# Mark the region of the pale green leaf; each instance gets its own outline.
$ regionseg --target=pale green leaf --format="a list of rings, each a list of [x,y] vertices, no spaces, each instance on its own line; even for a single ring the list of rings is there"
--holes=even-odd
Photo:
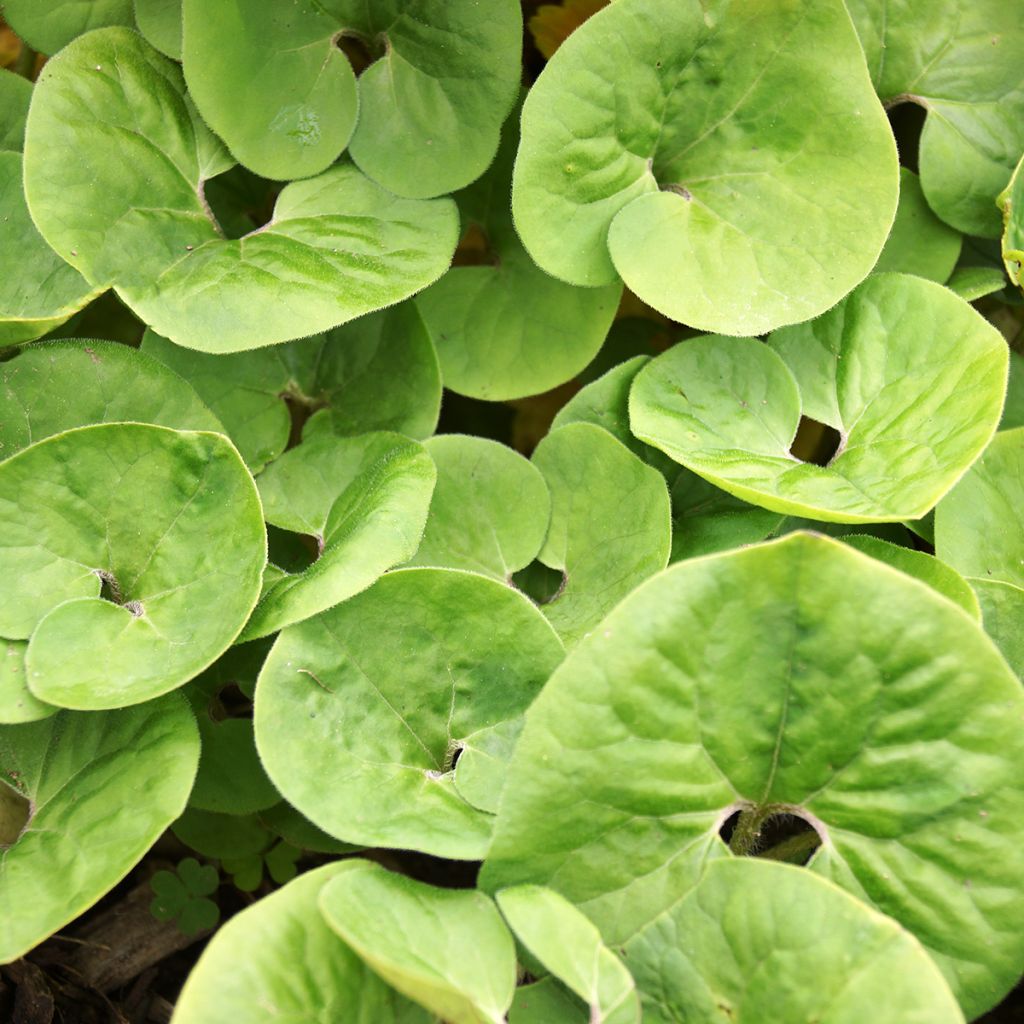
[[[34,696],[28,688],[25,667],[25,654],[28,642],[0,639],[0,724],[17,724],[41,720],[55,714],[59,709],[55,706],[44,703]]]
[[[3,16],[12,29],[32,47],[46,54],[54,54],[77,37],[91,30],[107,26],[133,26],[133,13],[132,0],[3,0]]]
[[[134,4],[135,19],[139,30],[149,43],[166,55],[179,61],[182,56],[182,0],[133,0]]]
[[[992,638],[1018,676],[1024,683],[1024,589],[1002,581],[976,578],[969,581],[974,589],[981,607],[985,630]]]

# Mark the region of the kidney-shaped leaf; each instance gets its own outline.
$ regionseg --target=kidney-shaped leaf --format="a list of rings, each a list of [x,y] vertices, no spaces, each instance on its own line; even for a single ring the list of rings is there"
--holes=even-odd
[[[320,1024],[429,1024],[430,1016],[384,984],[326,924],[317,909],[317,901],[326,883],[351,869],[350,863],[341,861],[307,872],[229,920],[215,935],[188,978],[175,1007],[171,1024],[222,1024],[226,1021]]]
[[[516,978],[515,946],[492,900],[478,891],[434,888],[366,861],[352,862],[323,888],[319,905],[329,925],[386,981],[451,1024],[503,1024],[513,997]]]
[[[14,790],[28,817],[20,834],[3,836],[3,810],[0,820],[0,964],[12,961],[83,912],[122,879],[184,808],[196,771],[200,748],[194,722],[184,701],[176,694],[137,707],[100,713],[62,712],[42,722],[0,727],[0,807]]]
[[[1024,766],[1024,693],[993,645],[969,615],[924,585],[826,537],[795,533],[785,540],[679,564],[651,580],[622,603],[558,668],[529,712],[511,764],[482,884],[491,889],[528,881],[556,888],[590,915],[610,944],[624,943],[690,888],[707,859],[728,855],[718,831],[737,810],[762,825],[775,814],[804,818],[821,842],[808,866],[871,903],[915,933],[940,964],[970,1016],[989,1008],[1016,982],[1024,962],[1024,936],[1016,926],[1024,905],[1018,881],[1024,866],[1018,827],[1024,804],[1019,782]]]
[[[536,558],[547,533],[550,516],[550,495],[541,472],[516,451],[489,439],[460,435],[443,435],[429,439],[425,445],[438,470],[438,477],[422,541],[411,564],[467,569],[505,580]]]
[[[667,564],[671,541],[670,501],[664,479],[603,429],[589,423],[571,423],[550,433],[538,446],[532,459],[547,481],[552,501],[551,525],[539,558],[546,566],[563,572],[563,586],[541,609],[568,645],[577,641],[634,587]]]
[[[264,636],[330,608],[371,585],[384,571],[411,558],[422,536],[436,477],[434,464],[421,444],[395,434],[379,432],[349,438],[323,437],[310,440],[280,457],[261,475],[258,483],[268,524],[309,537],[319,552],[313,564],[299,572],[285,572],[265,584],[263,593],[242,637],[246,640]]]
[[[481,175],[494,156],[500,127],[513,104],[520,79],[522,20],[517,0],[376,0],[372,5],[360,0],[303,0],[283,6],[259,0],[236,0],[229,4],[210,4],[203,0],[185,0],[184,71],[199,110],[243,164],[261,175],[278,179],[301,178],[325,170],[348,145],[353,159],[369,176],[397,194],[414,197],[437,196],[462,187]],[[364,46],[373,61],[356,80],[351,63],[338,45],[339,40]]]
[[[26,659],[29,687],[46,702],[82,709],[110,708],[144,701],[185,683],[212,662],[235,640],[257,600],[266,553],[266,540],[257,491],[236,450],[219,434],[176,431],[158,426],[123,423],[80,428],[40,441],[0,464],[0,574],[7,582],[0,594],[0,637],[30,639]]]
[[[61,340],[30,346],[0,365],[0,460],[9,457],[32,443],[73,428],[108,422],[133,422],[150,423],[177,429],[223,432],[223,426],[188,383],[144,353],[116,342],[89,340]]]
[[[524,885],[503,890],[496,895],[498,906],[517,937],[542,964],[588,1004],[591,1024],[637,1024],[640,1018],[640,1006],[633,979],[621,959],[605,946],[597,929],[584,914],[555,891],[539,886]]]
[[[518,720],[563,656],[562,646],[548,624],[524,596],[497,581],[462,571],[424,568],[389,572],[367,591],[325,613],[282,632],[266,662],[257,685],[255,719],[257,745],[271,779],[290,802],[322,829],[350,843],[418,849],[440,856],[468,859],[483,857],[494,819],[463,798],[456,785],[458,755],[464,745],[476,745],[479,732]]]
[[[369,315],[319,336],[234,354],[213,355],[182,348],[147,330],[141,348],[189,380],[220,419],[254,473],[284,452],[292,427],[289,404],[308,418],[303,425],[303,438],[321,433],[349,435],[378,430],[391,430],[418,439],[430,436],[436,427],[441,401],[441,384],[437,356],[414,304],[406,303]]]
[[[722,1024],[756,1020],[764,1024],[845,1024],[870,1020],[879,1024],[962,1024],[964,1017],[939,970],[918,942],[896,923],[819,877],[786,864],[738,859],[711,863],[695,888],[628,943],[625,952],[644,996],[644,1024]]]
[[[580,26],[552,58],[525,101],[513,192],[515,222],[531,255],[546,271],[578,285],[602,285],[621,277],[636,295],[665,315],[704,330],[733,334],[758,333],[812,317],[829,308],[869,273],[883,246],[897,207],[898,171],[894,139],[871,85],[857,37],[841,0],[804,0],[783,4],[687,0],[618,0]]]
[[[939,285],[904,274],[874,275],[830,312],[814,321],[775,332],[766,345],[756,340],[709,336],[681,343],[653,361],[637,375],[630,397],[632,431],[706,479],[741,498],[779,512],[835,522],[872,522],[916,519],[927,513],[984,449],[998,424],[1007,371],[1007,347],[1000,334],[966,303]],[[802,414],[837,430],[840,444],[826,467],[802,461],[790,452]]]
[[[49,244],[94,286],[112,286],[141,319],[174,342],[205,351],[229,352],[287,340],[323,331],[405,298],[434,281],[446,269],[457,240],[457,213],[451,200],[418,201],[395,198],[346,161],[317,177],[287,186],[278,197],[271,222],[239,239],[224,239],[202,195],[205,180],[231,167],[231,160],[188,103],[179,67],[130,30],[110,27],[79,38],[44,66],[26,124],[25,189],[33,219]]]
[[[617,282],[598,288],[581,288],[556,279],[537,267],[522,245],[513,224],[509,198],[517,141],[517,117],[508,120],[494,164],[481,179],[456,196],[465,230],[479,230],[480,236],[467,233],[462,244],[470,254],[469,241],[481,241],[484,250],[472,253],[474,265],[456,266],[416,298],[436,344],[446,387],[464,395],[488,400],[506,400],[547,391],[577,375],[593,358],[605,339],[623,291]]]
[[[994,202],[1024,148],[1024,88],[1019,71],[1024,57],[1024,21],[1016,4],[998,0],[846,0],[862,41],[875,88],[887,107],[903,102],[913,102],[928,111],[917,149],[922,188],[931,207],[942,219],[966,234],[997,237],[1000,223]]]

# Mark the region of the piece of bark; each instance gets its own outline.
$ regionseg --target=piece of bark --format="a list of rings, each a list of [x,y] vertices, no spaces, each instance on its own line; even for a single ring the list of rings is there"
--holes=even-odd
[[[45,974],[40,968],[30,962],[22,960],[9,965],[5,969],[6,973],[16,984],[11,1024],[52,1024],[54,1016],[54,996]]]
[[[184,949],[210,933],[205,931],[190,936],[182,933],[174,922],[162,922],[155,919],[149,909],[154,895],[147,881],[134,888],[120,901],[94,917],[76,931],[75,935],[82,943],[66,961],[66,969],[80,983],[97,991],[107,993],[126,985],[139,975],[172,954]]]

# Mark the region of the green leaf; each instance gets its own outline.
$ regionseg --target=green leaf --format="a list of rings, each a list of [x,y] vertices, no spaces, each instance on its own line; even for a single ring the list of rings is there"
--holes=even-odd
[[[136,23],[140,32],[150,44],[166,55],[176,60],[182,60],[182,0],[133,0]]]
[[[204,856],[224,861],[236,860],[260,854],[268,848],[274,839],[255,815],[231,815],[199,810],[191,807],[172,825],[173,833],[182,843]]]
[[[600,288],[578,288],[550,276],[534,264],[515,231],[509,201],[518,136],[518,116],[509,117],[494,164],[481,179],[457,195],[464,231],[475,228],[481,233],[485,251],[478,256],[483,265],[456,266],[416,298],[437,348],[446,387],[461,394],[488,400],[504,400],[544,392],[572,378],[588,364],[602,345],[619,303],[622,285],[613,283]]]
[[[220,880],[217,869],[209,865],[201,865],[193,858],[186,858],[177,865],[176,873],[164,870],[155,872],[150,882],[155,897],[150,906],[151,913],[157,920],[166,921],[175,920],[180,931],[188,936],[215,927],[220,915],[219,906],[213,901],[206,898],[218,888]]]
[[[1021,525],[1024,506],[1024,427],[997,433],[989,446],[956,486],[937,506],[935,520],[935,546],[937,556],[965,576],[1005,582],[1024,588],[1024,530]]]
[[[322,437],[308,441],[276,460],[260,477],[258,483],[267,522],[290,532],[313,536],[320,555],[305,571],[286,573],[267,585],[242,635],[243,641],[265,636],[324,611],[362,591],[388,569],[411,558],[422,536],[437,472],[422,445],[392,433],[378,432],[350,438]]]
[[[462,798],[475,807],[491,814],[497,813],[507,767],[522,728],[522,718],[517,718],[481,729],[467,736],[462,742],[454,772],[453,780],[455,789]]]
[[[572,422],[589,422],[602,427],[666,477],[670,496],[672,520],[672,562],[764,540],[781,525],[782,516],[750,504],[722,490],[681,466],[657,449],[640,441],[629,429],[628,394],[636,375],[650,360],[645,356],[637,356],[613,368],[583,388],[561,409],[552,422],[552,430]]]
[[[621,960],[604,945],[597,929],[579,910],[557,893],[544,887],[526,885],[503,890],[496,895],[497,905],[515,934],[541,963],[589,1005],[591,1024],[639,1024],[640,1005],[632,976]]]
[[[672,319],[706,330],[731,334],[760,333],[825,312],[869,273],[882,249],[896,210],[898,187],[896,148],[886,118],[872,91],[859,44],[841,0],[806,0],[785,4],[732,4],[725,0],[618,0],[586,21],[551,58],[525,102],[513,190],[515,223],[531,256],[546,271],[577,285],[604,285],[620,276],[639,298]]]
[[[1003,216],[1003,230],[1001,244],[1004,265],[1011,281],[1024,290],[1024,277],[1021,270],[1024,265],[1024,176],[1021,172],[1024,162],[1023,157],[1014,170],[1008,185],[998,198],[998,204]]]
[[[971,579],[970,583],[974,589],[981,607],[985,630],[992,638],[1016,674],[1024,682],[1024,589],[999,581],[984,579]]]
[[[888,239],[875,267],[875,272],[897,271],[912,274],[940,283],[947,282],[956,264],[961,250],[961,236],[933,213],[924,196],[918,176],[906,168],[900,167],[900,196],[896,216]]]
[[[917,151],[921,182],[927,201],[938,216],[963,233],[997,238],[1000,220],[994,205],[1024,147],[1024,87],[1019,72],[1024,53],[1024,23],[1014,5],[1001,0],[932,0],[923,4],[898,0],[848,0],[847,6],[860,35],[876,90],[887,107],[903,102],[913,102],[928,111]]]
[[[462,798],[453,783],[452,766],[463,743],[481,730],[519,718],[563,656],[562,646],[540,613],[516,590],[477,574],[441,569],[407,569],[386,574],[372,588],[321,615],[283,631],[270,654],[257,685],[255,716],[257,746],[269,775],[285,798],[325,832],[351,843],[413,849],[455,859],[481,858],[487,848],[493,818]]]
[[[185,983],[172,1016],[173,1024],[222,1024],[226,1021],[301,1021],[305,1024],[430,1024],[428,1015],[385,986],[325,924],[317,911],[317,899],[326,882],[349,869],[347,863],[333,863],[309,872],[236,915],[218,930]]]
[[[735,812],[746,810],[760,824],[777,815],[804,820],[821,838],[807,870],[826,876],[910,929],[935,957],[971,1018],[994,1004],[1016,983],[1024,956],[1024,939],[1016,925],[1024,906],[1018,883],[1024,864],[1018,829],[1024,801],[1018,781],[1024,768],[1024,693],[993,645],[966,613],[928,587],[835,541],[811,534],[792,534],[785,540],[679,564],[651,580],[623,602],[558,668],[530,709],[511,764],[482,883],[488,891],[525,882],[550,885],[583,909],[615,947],[630,939],[691,888],[706,862],[729,855],[718,831]]]
[[[550,517],[550,496],[541,472],[520,454],[496,441],[463,435],[443,435],[429,439],[425,446],[437,468],[438,476],[421,544],[410,564],[471,570],[505,581],[536,558],[547,533]]]
[[[27,642],[0,639],[0,724],[17,724],[41,720],[55,714],[60,708],[42,702],[32,694],[28,687],[25,668],[25,653],[27,649]]]
[[[30,803],[31,815],[26,830],[0,856],[0,962],[12,962],[90,907],[128,873],[185,806],[199,757],[198,737],[187,706],[177,695],[171,695],[138,707],[100,713],[62,712],[43,722],[0,727],[0,791],[12,785]]]
[[[312,852],[334,854],[348,852],[358,848],[341,842],[328,835],[316,826],[287,802],[281,802],[259,813],[259,820],[287,843],[294,847]]]
[[[1024,356],[1011,349],[1009,353],[1010,357],[1010,371],[1006,399],[999,428],[1001,431],[1024,426]]]
[[[908,575],[920,580],[961,607],[975,620],[981,621],[981,609],[977,598],[969,583],[958,573],[933,556],[921,551],[913,550],[873,536],[859,535],[844,536],[844,542],[867,555],[877,559]]]
[[[94,288],[74,269],[66,264],[46,243],[31,219],[22,186],[23,160],[20,151],[23,126],[23,111],[28,109],[23,91],[9,87],[10,80],[25,81],[5,71],[0,79],[0,105],[11,104],[12,111],[4,117],[3,135],[0,139],[0,250],[6,254],[4,272],[0,277],[0,347],[38,338],[64,323],[76,312],[101,293],[104,288]],[[16,145],[18,151],[7,149]]]
[[[32,216],[47,242],[95,287],[113,286],[130,308],[154,330],[177,343],[204,351],[230,353],[320,332],[404,299],[437,279],[447,267],[456,243],[458,216],[451,200],[420,201],[399,199],[379,187],[348,162],[342,162],[317,177],[290,185],[280,193],[270,222],[240,239],[224,239],[202,196],[203,182],[232,166],[229,157],[186,100],[180,68],[131,31],[111,27],[80,38],[47,63],[36,87],[26,133],[25,188]]]
[[[133,26],[132,0],[4,0],[3,17],[13,30],[33,48],[45,54],[55,54],[77,37],[91,30],[107,26]]]
[[[508,1017],[509,1024],[587,1024],[590,1012],[553,978],[549,977],[538,982],[518,987]]]
[[[0,68],[0,152],[22,152],[24,140],[25,123],[32,95],[32,85],[27,79],[11,71]]]
[[[631,425],[636,435],[731,494],[775,511],[834,522],[862,523],[917,519],[929,511],[987,445],[998,421],[1007,370],[1007,347],[997,331],[963,301],[940,286],[907,274],[874,275],[831,311],[812,322],[773,333],[766,346],[757,340],[709,336],[680,343],[638,373],[630,398]],[[837,430],[839,448],[825,467],[802,461],[790,452],[802,414]]]
[[[513,997],[516,977],[515,947],[511,937],[492,901],[479,891],[439,889],[390,872],[371,862],[352,861],[324,887],[318,903],[330,927],[379,975],[398,990],[452,1024],[503,1024]]]
[[[80,428],[42,440],[0,464],[0,532],[7,546],[0,548],[0,576],[10,581],[0,595],[0,637],[30,640],[25,660],[31,692],[46,702],[81,709],[109,708],[146,701],[186,682],[215,660],[235,639],[256,603],[267,550],[258,494],[236,450],[219,434],[176,431],[153,425],[119,423]]]
[[[572,423],[551,432],[538,446],[532,459],[548,484],[552,502],[551,526],[539,558],[545,565],[563,572],[565,582],[556,595],[541,609],[569,647],[594,628],[609,610],[634,587],[667,564],[671,540],[670,502],[664,479],[603,429],[588,423]]]
[[[202,0],[185,0],[185,70],[190,91],[206,121],[221,135],[241,162],[263,176],[278,179],[302,178],[325,170],[347,146],[355,162],[371,178],[396,194],[422,199],[454,191],[477,178],[494,158],[500,126],[513,105],[519,85],[522,25],[519,3],[509,0],[409,0],[333,0],[329,3],[300,0],[286,9],[257,0],[212,5]],[[338,44],[350,39],[368,50],[372,62],[358,78]]]
[[[76,427],[111,422],[149,423],[182,430],[224,431],[220,421],[205,405],[189,384],[144,353],[114,342],[87,340],[62,340],[41,343],[21,350],[14,358],[0,364],[0,458],[7,458],[33,443]]]
[[[892,921],[819,877],[791,866],[764,861],[731,860],[711,863],[695,888],[628,943],[625,953],[644,994],[644,1024],[725,1024],[746,1019],[778,1024],[800,1021],[830,1024],[869,1020],[882,1024],[962,1024],[964,1017],[940,972],[914,937]]]
[[[212,410],[217,413],[254,474],[283,453],[293,426],[289,405],[303,418],[302,435],[307,438],[323,434],[349,435],[387,429],[418,439],[429,437],[436,427],[441,401],[441,383],[436,354],[415,305],[407,303],[359,319],[320,336],[237,354],[213,355],[182,348],[147,330],[141,348],[189,380]]]

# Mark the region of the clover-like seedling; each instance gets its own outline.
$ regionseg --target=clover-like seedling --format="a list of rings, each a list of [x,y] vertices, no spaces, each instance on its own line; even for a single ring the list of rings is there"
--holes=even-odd
[[[218,889],[219,877],[217,870],[210,865],[202,865],[193,858],[185,858],[179,863],[174,871],[162,870],[156,872],[150,881],[154,897],[150,905],[150,912],[156,920],[164,922],[172,921],[183,934],[190,936],[214,928],[219,919],[220,911],[216,902],[208,897]]]

